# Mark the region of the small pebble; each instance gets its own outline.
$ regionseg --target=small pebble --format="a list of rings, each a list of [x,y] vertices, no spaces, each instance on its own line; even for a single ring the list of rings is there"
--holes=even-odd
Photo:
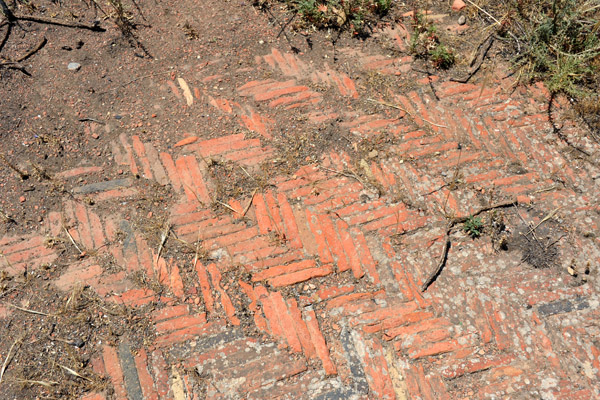
[[[466,23],[466,17],[463,15],[461,15],[458,20],[458,24],[462,26],[463,25]]]
[[[81,68],[81,64],[74,62],[72,62],[68,64],[67,68],[71,71],[77,71]]]
[[[20,202],[23,203],[27,200],[26,199],[25,196],[21,196],[19,199]]]

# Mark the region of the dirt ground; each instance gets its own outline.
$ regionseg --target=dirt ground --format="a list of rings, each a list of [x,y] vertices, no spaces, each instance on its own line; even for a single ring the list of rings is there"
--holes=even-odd
[[[294,344],[256,322],[258,297],[246,296],[263,281],[266,289],[285,298],[291,311],[298,303],[304,322],[315,314],[337,372],[328,369],[324,356],[290,351],[287,366],[306,358],[308,368],[280,379],[293,389],[270,393],[265,398],[302,398],[300,382],[342,382],[320,391],[325,398],[483,398],[477,388],[494,379],[487,398],[535,398],[568,398],[573,392],[600,396],[598,355],[596,274],[599,263],[598,144],[586,126],[576,119],[564,98],[549,113],[542,88],[512,85],[505,47],[495,42],[481,68],[464,87],[476,94],[455,110],[450,96],[451,78],[463,78],[482,39],[483,21],[441,2],[430,10],[441,40],[456,51],[456,67],[438,71],[426,60],[411,56],[406,47],[411,29],[410,7],[399,4],[364,38],[284,24],[293,16],[281,6],[265,11],[244,0],[228,1],[157,0],[125,4],[127,12],[122,21],[108,2],[60,2],[40,0],[19,3],[18,13],[102,27],[100,31],[23,20],[16,23],[0,53],[1,62],[12,62],[43,42],[43,47],[25,60],[0,68],[0,397],[4,399],[127,398],[260,398],[268,383],[257,384],[253,392],[223,391],[214,371],[208,377],[186,363],[194,352],[188,341],[163,351],[170,369],[166,391],[161,395],[157,369],[149,366],[158,397],[151,397],[138,371],[140,389],[131,385],[127,369],[139,369],[140,354],[151,354],[164,337],[159,312],[185,304],[192,319],[207,316],[202,323],[225,323],[249,342]],[[369,325],[357,311],[332,312],[320,288],[337,288],[337,295],[373,296],[368,307],[422,299],[418,289],[440,261],[445,265],[420,307],[433,307],[436,316],[464,329],[458,341],[473,335],[454,306],[468,290],[461,282],[453,295],[450,280],[474,279],[481,288],[481,308],[492,307],[494,340],[481,333],[490,364],[478,375],[448,373],[453,360],[436,355],[414,356],[410,343],[376,328],[378,337],[364,336],[363,390],[352,363],[334,354],[348,352],[339,332]],[[494,330],[503,323],[492,293],[511,278],[516,280],[505,296],[511,306],[531,300],[527,309],[511,308],[516,322],[532,308],[555,315],[530,299],[569,300],[578,314],[572,327],[585,341],[574,360],[555,361],[532,373],[537,356],[507,361],[510,348],[528,345],[505,342],[519,322]],[[367,247],[377,267],[363,275],[344,269],[325,228],[306,241],[315,220],[329,221],[343,242],[345,228],[364,262]],[[218,238],[248,230],[275,254],[238,257]],[[313,278],[289,283],[263,272],[278,262],[284,266],[314,261]],[[471,130],[505,131],[522,126],[521,148],[504,156],[513,139],[476,138]],[[451,220],[506,201],[511,205],[482,212],[475,236],[461,223],[443,233]],[[178,171],[198,165],[199,174],[174,180],[164,154],[183,154],[172,166]],[[224,305],[212,305],[197,272],[201,263],[210,273],[213,295]],[[307,226],[299,248],[288,226],[290,214]],[[486,125],[463,126],[444,116],[443,108],[458,119],[481,114]],[[260,205],[294,211],[261,223]],[[502,86],[508,108],[489,102],[489,91]],[[115,348],[125,378],[115,378],[108,357]],[[417,275],[405,291],[399,282],[401,265]],[[385,363],[385,378],[370,376],[369,362]],[[258,92],[253,82],[273,86],[282,93]],[[531,388],[549,371],[558,372],[538,390]],[[565,378],[577,365],[586,370],[571,380]],[[412,92],[428,100],[420,110]],[[538,121],[547,115],[559,131]],[[161,279],[161,268],[179,278]],[[254,238],[233,239],[229,247]],[[572,299],[588,298],[589,308]],[[458,25],[460,15],[467,15],[467,25]],[[332,248],[329,262],[321,246]],[[232,135],[242,141],[218,142]],[[335,264],[334,273],[318,272]],[[449,353],[458,360],[463,348]],[[510,381],[517,396],[503,385]],[[453,245],[441,248],[446,237]],[[550,337],[553,344],[567,339]]]

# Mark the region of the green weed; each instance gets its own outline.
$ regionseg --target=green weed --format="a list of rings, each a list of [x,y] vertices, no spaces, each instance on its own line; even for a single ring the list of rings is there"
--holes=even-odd
[[[525,48],[515,61],[516,65],[522,72],[522,78],[526,81],[544,81],[549,90],[554,93],[564,93],[575,98],[592,94],[593,90],[586,89],[587,84],[597,79],[600,56],[600,23],[598,19],[600,11],[600,1],[596,0],[579,1],[575,0],[515,0],[516,13],[505,20],[505,24],[513,28],[520,36],[525,38]]]
[[[483,223],[479,217],[470,217],[464,222],[463,229],[467,234],[473,238],[477,238],[481,236],[483,232]]]
[[[432,23],[420,12],[416,11],[413,17],[412,26],[413,30],[409,46],[409,51],[418,57],[430,60],[435,68],[443,69],[447,69],[454,65],[455,59],[453,52],[441,43],[438,33],[437,27]]]

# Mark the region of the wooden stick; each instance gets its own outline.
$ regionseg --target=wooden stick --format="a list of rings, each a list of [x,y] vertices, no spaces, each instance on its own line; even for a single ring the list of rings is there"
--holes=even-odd
[[[425,292],[430,285],[435,281],[437,277],[441,272],[445,265],[448,257],[449,250],[451,246],[451,242],[449,236],[451,231],[451,227],[449,227],[446,232],[445,237],[445,242],[440,259],[436,268],[430,275],[423,285],[421,287],[421,292]]]

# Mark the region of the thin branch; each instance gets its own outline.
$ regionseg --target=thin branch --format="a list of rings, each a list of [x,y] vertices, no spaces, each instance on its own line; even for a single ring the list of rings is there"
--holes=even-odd
[[[514,200],[512,201],[504,202],[481,208],[470,216],[460,217],[456,217],[449,221],[446,229],[445,238],[445,242],[442,254],[436,268],[429,276],[421,287],[421,292],[425,292],[431,284],[435,281],[442,271],[446,264],[451,244],[450,235],[454,227],[458,224],[466,222],[470,218],[477,216],[485,212],[501,208],[515,207],[518,203]]]
[[[423,284],[421,287],[421,292],[425,292],[430,285],[435,281],[441,272],[445,265],[447,260],[449,251],[451,246],[451,242],[449,237],[451,229],[452,228],[448,228],[445,235],[445,242],[440,259],[436,268],[433,272]]]
[[[47,18],[40,17],[26,16],[15,15],[16,20],[21,21],[26,21],[38,23],[43,24],[54,25],[63,27],[81,29],[93,31],[98,32],[105,32],[107,29],[100,27],[97,23],[92,25],[85,24],[79,23],[71,23],[63,21]]]
[[[20,62],[26,60],[38,51],[44,47],[47,42],[47,41],[46,37],[43,37],[43,38],[38,45],[24,55],[14,61],[16,62]]]

